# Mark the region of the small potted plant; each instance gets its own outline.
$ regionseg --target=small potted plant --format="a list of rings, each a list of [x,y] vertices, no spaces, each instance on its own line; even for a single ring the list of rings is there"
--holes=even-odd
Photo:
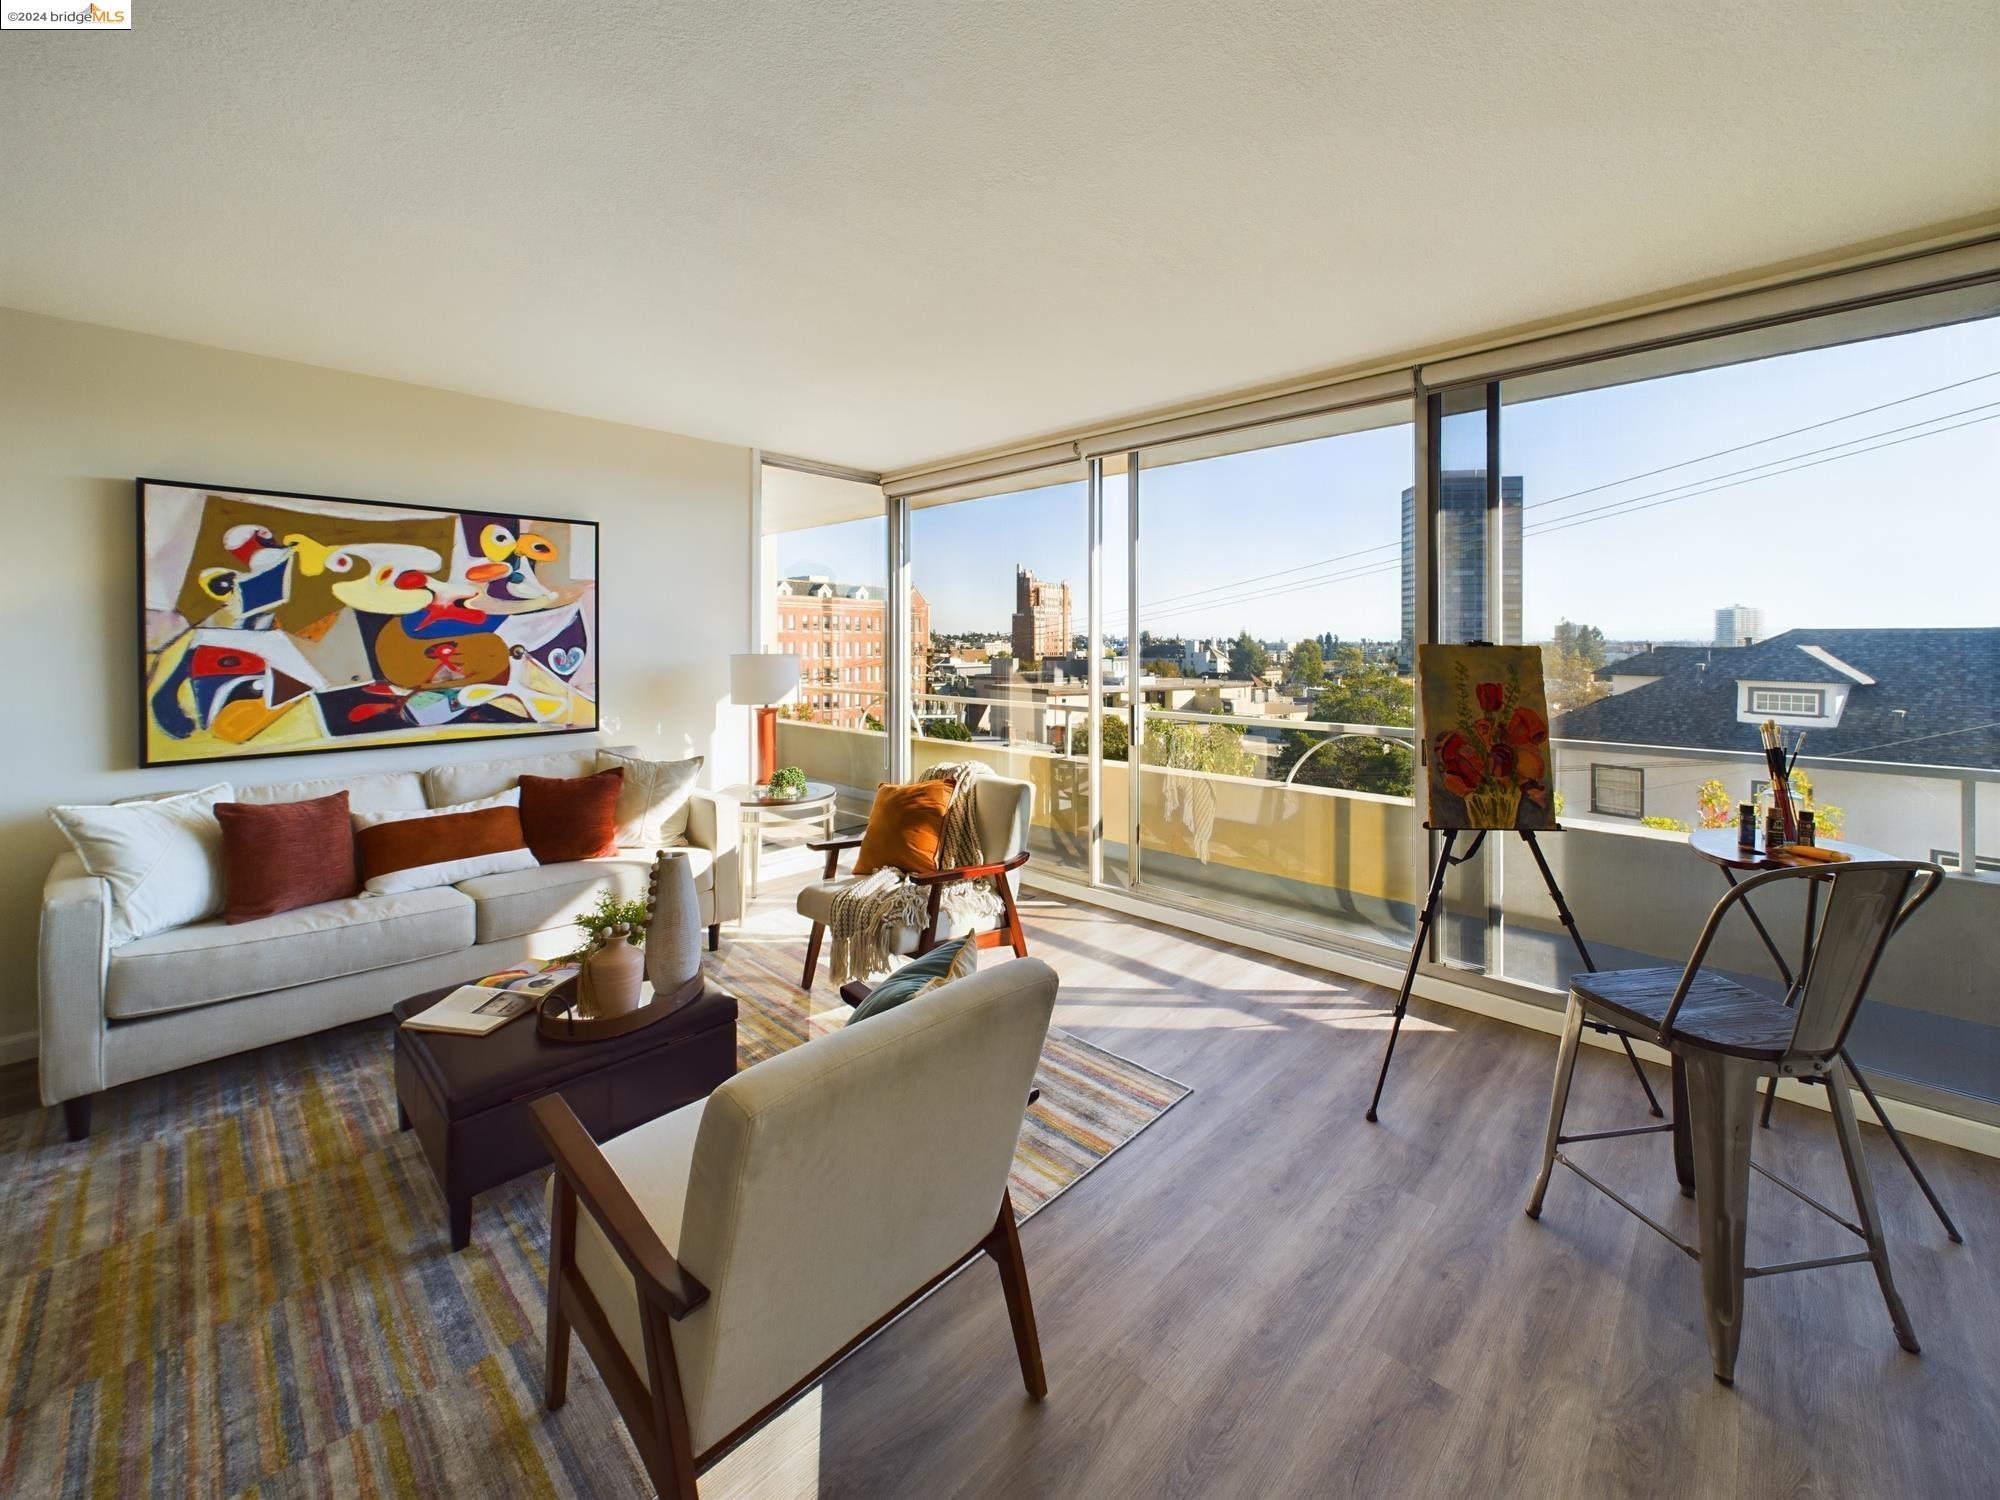
[[[610,891],[600,895],[596,908],[577,917],[574,923],[584,931],[585,939],[571,959],[580,964],[578,995],[588,1013],[600,1016],[626,1013],[638,1007],[644,970],[643,946],[650,917],[644,900],[621,901]]]
[[[774,771],[766,790],[769,799],[775,801],[795,801],[803,799],[807,794],[807,781],[802,769],[796,766],[783,766]]]

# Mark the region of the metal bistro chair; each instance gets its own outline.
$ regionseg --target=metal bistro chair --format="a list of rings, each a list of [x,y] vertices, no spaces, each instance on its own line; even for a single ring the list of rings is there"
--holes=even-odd
[[[1685,970],[1661,968],[1582,974],[1573,979],[1557,1066],[1542,1165],[1526,1212],[1538,1219],[1554,1166],[1560,1162],[1700,1262],[1714,1374],[1731,1384],[1739,1343],[1745,1278],[1864,1261],[1872,1264],[1900,1346],[1914,1354],[1920,1348],[1894,1284],[1853,1108],[1842,1045],[1888,940],[1941,883],[1944,871],[1933,863],[1883,860],[1777,869],[1741,881],[1712,910]],[[1826,882],[1827,898],[1795,1009],[1701,968],[1708,948],[1729,909],[1757,889],[1790,880]],[[1673,1055],[1674,1123],[1570,1136],[1561,1133],[1582,1027],[1599,1020],[1658,1043]],[[1750,1160],[1757,1090],[1762,1079],[1778,1075],[1825,1083],[1859,1222],[1852,1222]],[[1696,1200],[1699,1246],[1687,1244],[1578,1165],[1559,1149],[1574,1142],[1671,1129],[1677,1175]],[[1863,1239],[1864,1252],[1767,1266],[1745,1266],[1749,1174],[1753,1168]]]

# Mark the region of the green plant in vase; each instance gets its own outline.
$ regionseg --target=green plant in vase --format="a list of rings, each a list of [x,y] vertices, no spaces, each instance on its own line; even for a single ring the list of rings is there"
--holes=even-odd
[[[575,918],[575,923],[585,934],[584,939],[569,961],[580,962],[615,941],[622,940],[634,947],[643,947],[649,918],[646,902],[640,898],[621,902],[611,891],[600,894],[596,908]]]
[[[804,772],[798,766],[783,766],[774,771],[767,788],[767,795],[774,800],[795,800],[803,798],[807,792],[807,782]]]

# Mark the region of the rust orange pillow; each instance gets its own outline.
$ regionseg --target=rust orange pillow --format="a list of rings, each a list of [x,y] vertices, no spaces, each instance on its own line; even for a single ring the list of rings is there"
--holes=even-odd
[[[856,876],[891,867],[915,874],[938,869],[944,819],[953,791],[951,782],[927,781],[908,784],[879,784],[854,869]]]
[[[572,778],[549,778],[525,774],[519,776],[521,826],[529,849],[541,864],[609,857],[617,852],[617,803],[624,777],[623,768],[611,768],[592,775]]]
[[[219,802],[214,810],[222,832],[225,921],[235,924],[314,904],[354,897],[361,891],[347,793],[343,792],[299,802],[270,804]]]

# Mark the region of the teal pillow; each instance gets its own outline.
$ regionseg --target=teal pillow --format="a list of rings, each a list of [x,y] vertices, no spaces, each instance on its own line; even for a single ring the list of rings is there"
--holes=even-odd
[[[959,978],[974,971],[977,961],[977,946],[973,937],[969,935],[944,943],[904,965],[873,989],[848,1019],[849,1026],[902,1004],[935,984]]]

